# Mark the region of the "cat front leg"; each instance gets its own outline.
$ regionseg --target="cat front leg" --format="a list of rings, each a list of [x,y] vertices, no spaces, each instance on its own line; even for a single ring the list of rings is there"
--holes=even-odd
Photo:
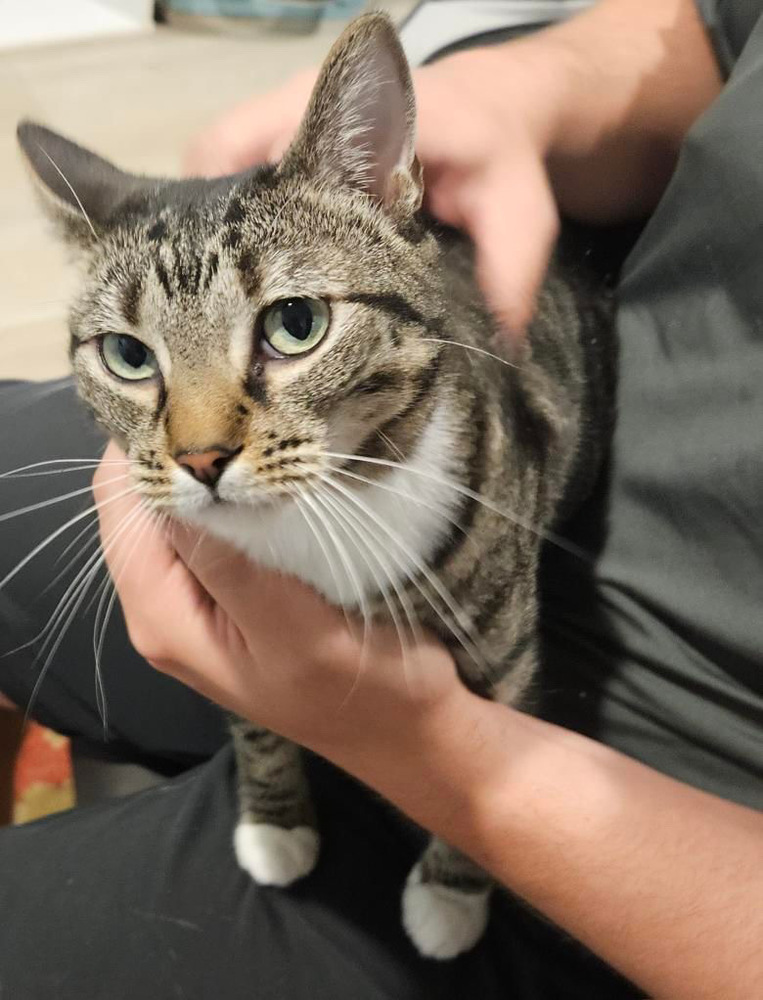
[[[319,838],[299,747],[275,733],[239,718],[231,718],[230,727],[236,755],[239,817],[234,837],[234,848],[239,865],[259,884],[284,887],[307,875],[315,866],[319,850]]]
[[[475,946],[482,936],[488,922],[490,896],[495,883],[476,863],[439,838],[433,837],[409,876],[403,893],[402,910],[405,929],[420,953],[427,957],[444,960],[453,958]],[[493,700],[512,706],[528,701],[527,693],[537,666],[537,639],[534,627],[535,605],[529,600],[523,614],[511,618],[509,608],[504,614],[509,623],[499,622],[501,638],[495,649],[508,648],[511,654],[496,670],[496,676],[486,678],[469,657],[459,652],[454,653],[461,677],[468,686]]]
[[[438,838],[433,837],[409,876],[403,893],[402,910],[405,929],[419,952],[426,957],[445,960],[471,949],[480,940],[488,921],[490,895],[494,881],[465,855]]]

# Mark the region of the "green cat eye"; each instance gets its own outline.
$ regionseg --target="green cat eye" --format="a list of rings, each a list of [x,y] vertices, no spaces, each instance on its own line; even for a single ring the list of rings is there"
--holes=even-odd
[[[266,309],[262,322],[263,335],[269,344],[279,355],[292,356],[305,353],[315,347],[323,338],[328,330],[330,314],[328,305],[321,300],[309,298],[282,299]]]
[[[119,378],[131,381],[143,381],[153,378],[159,370],[158,362],[153,352],[145,345],[134,337],[127,335],[110,333],[105,335],[101,339],[101,354],[103,362],[107,369]]]

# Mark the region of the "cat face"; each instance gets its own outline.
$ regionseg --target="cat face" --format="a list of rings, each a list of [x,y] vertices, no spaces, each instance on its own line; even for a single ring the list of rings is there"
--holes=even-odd
[[[72,359],[82,394],[111,433],[124,444],[145,498],[184,513],[212,503],[250,504],[293,492],[292,486],[328,471],[324,451],[376,453],[388,436],[400,450],[408,450],[420,429],[427,402],[419,400],[420,413],[409,412],[438,349],[426,340],[426,325],[410,321],[411,306],[397,277],[403,271],[410,286],[427,278],[421,265],[428,256],[398,233],[395,225],[362,199],[313,188],[298,179],[281,181],[266,170],[187,208],[167,206],[168,192],[162,193],[100,241],[72,318]]]
[[[407,67],[387,18],[376,15],[357,21],[338,42],[325,65],[296,140],[279,165],[213,181],[172,182],[133,177],[40,126],[22,125],[19,138],[39,181],[42,197],[61,234],[81,257],[83,280],[71,317],[71,357],[81,395],[130,457],[135,482],[146,502],[184,516],[225,504],[238,509],[284,499],[320,480],[332,467],[328,452],[373,455],[408,454],[421,435],[432,406],[430,389],[437,375],[438,345],[432,342],[443,300],[437,277],[437,246],[417,217],[422,191],[413,153],[413,97]]]

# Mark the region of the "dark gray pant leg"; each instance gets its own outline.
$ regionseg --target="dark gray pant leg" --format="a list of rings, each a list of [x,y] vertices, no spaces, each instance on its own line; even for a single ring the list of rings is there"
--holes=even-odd
[[[0,833],[0,979],[4,995],[15,1000],[346,1000],[630,1000],[638,995],[572,942],[507,898],[495,900],[493,919],[483,942],[471,953],[447,964],[420,959],[404,934],[399,918],[400,890],[421,844],[420,836],[384,804],[327,765],[311,760],[310,775],[324,837],[324,851],[315,873],[288,891],[260,888],[236,867],[231,844],[235,807],[231,748],[225,748],[206,764],[143,794]]]

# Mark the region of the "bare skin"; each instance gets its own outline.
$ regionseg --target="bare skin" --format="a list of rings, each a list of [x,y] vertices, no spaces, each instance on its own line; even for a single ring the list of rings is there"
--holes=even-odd
[[[363,676],[356,685],[361,652],[342,615],[297,581],[260,571],[220,543],[199,540],[178,529],[171,540],[152,531],[150,578],[126,558],[127,537],[108,549],[132,641],[149,662],[238,713],[316,751],[372,786],[420,824],[444,836],[641,987],[648,996],[678,1000],[745,1000],[758,994],[763,977],[763,816],[672,780],[588,739],[474,697],[458,682],[451,658],[434,641],[422,640],[405,672],[394,634],[374,628]],[[442,218],[469,231],[477,246],[482,285],[495,311],[516,334],[526,323],[558,224],[557,205],[582,220],[626,219],[653,206],[669,177],[682,136],[721,88],[718,70],[691,0],[605,0],[587,13],[532,39],[487,52],[458,55],[418,74],[421,155],[431,209]],[[188,161],[196,173],[224,172],[279,155],[298,121],[310,85],[306,79],[239,108],[200,139]],[[134,502],[127,497],[102,508],[102,533],[107,537]],[[113,493],[106,470],[95,477],[99,501]]]

